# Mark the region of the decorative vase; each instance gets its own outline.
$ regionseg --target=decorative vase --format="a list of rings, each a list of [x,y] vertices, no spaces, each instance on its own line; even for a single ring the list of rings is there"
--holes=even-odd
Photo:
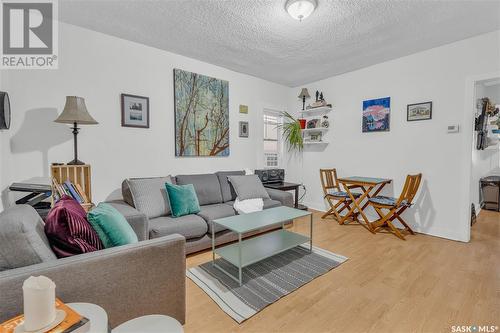
[[[305,129],[306,127],[306,119],[298,119],[300,126],[301,129]]]

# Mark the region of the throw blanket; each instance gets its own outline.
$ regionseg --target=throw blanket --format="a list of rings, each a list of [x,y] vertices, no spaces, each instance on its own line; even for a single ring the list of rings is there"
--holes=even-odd
[[[259,198],[243,200],[240,201],[239,198],[236,198],[233,206],[236,211],[240,214],[244,214],[263,210],[263,199]]]

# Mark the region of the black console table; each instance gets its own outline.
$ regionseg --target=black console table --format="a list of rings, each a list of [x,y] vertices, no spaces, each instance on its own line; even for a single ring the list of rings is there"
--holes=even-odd
[[[295,208],[303,210],[307,210],[308,208],[307,207],[303,205],[298,203],[299,199],[298,200],[299,190],[299,186],[301,186],[301,184],[285,182],[278,182],[276,183],[263,183],[264,187],[284,191],[289,191],[294,190],[295,192],[295,200],[294,204]]]

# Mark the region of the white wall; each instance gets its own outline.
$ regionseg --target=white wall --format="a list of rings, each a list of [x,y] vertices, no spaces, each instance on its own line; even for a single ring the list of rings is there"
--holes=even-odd
[[[469,193],[468,174],[464,165],[470,162],[470,147],[464,145],[464,131],[470,131],[473,123],[465,123],[466,112],[471,112],[470,107],[465,108],[466,81],[469,76],[500,70],[500,31],[472,38],[306,85],[310,92],[323,91],[328,102],[334,103],[334,110],[330,116],[331,129],[325,137],[331,143],[322,151],[305,150],[302,158],[291,158],[287,166],[289,180],[302,181],[307,187],[306,204],[314,208],[325,209],[319,177],[319,168],[336,167],[340,176],[358,175],[390,178],[394,180],[392,185],[387,187],[384,194],[397,196],[401,190],[406,174],[423,173],[423,180],[414,207],[405,213],[406,220],[418,231],[429,234],[464,241],[469,240],[465,209],[458,207],[462,196]],[[379,133],[361,133],[362,120],[361,113],[363,100],[391,96],[391,132]],[[433,119],[428,121],[406,122],[406,104],[433,101]],[[289,91],[289,109],[299,110],[301,104],[296,97],[301,87]],[[447,134],[447,125],[461,125],[461,133]]]
[[[490,147],[484,150],[476,150],[477,140],[477,132],[474,131],[473,135],[472,146],[471,185],[471,201],[475,206],[476,214],[480,209],[480,196],[479,179],[487,175],[494,169],[499,167],[500,160],[500,155],[498,147]],[[489,89],[480,82],[475,84],[475,95],[474,100],[485,97],[491,97],[494,102],[495,98],[488,93]],[[476,108],[470,111],[476,114]],[[494,92],[492,88],[490,92]]]
[[[89,113],[100,123],[94,126],[83,126],[79,138],[79,158],[93,166],[93,195],[95,203],[104,200],[115,190],[119,188],[122,180],[128,177],[153,176],[172,174],[209,172],[210,171],[262,167],[262,108],[267,107],[284,109],[288,88],[253,77],[171,53],[66,24],[60,23],[59,70],[33,70],[3,71],[2,76],[3,88],[10,92],[13,114],[11,130],[5,133],[1,164],[2,192],[11,182],[48,175],[50,162],[67,162],[73,158],[72,136],[67,125],[52,123],[64,106],[66,95],[84,96]],[[173,68],[178,68],[230,81],[230,156],[217,158],[175,158],[174,147]],[[128,93],[150,97],[150,129],[121,128],[120,93]],[[238,138],[238,124],[239,120],[249,120],[250,139]],[[249,114],[241,116],[238,112],[239,103],[249,105]],[[11,201],[4,190],[3,203]]]
[[[484,95],[490,98],[490,100],[496,104],[496,105],[500,105],[500,84],[495,84],[497,85],[485,86],[484,89]]]

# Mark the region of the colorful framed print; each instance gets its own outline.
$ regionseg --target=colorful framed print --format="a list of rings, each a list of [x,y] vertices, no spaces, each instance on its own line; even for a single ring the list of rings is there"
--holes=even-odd
[[[362,132],[366,133],[371,132],[381,132],[390,130],[390,97],[386,97],[384,98],[375,99],[367,100],[363,101],[362,129]]]

